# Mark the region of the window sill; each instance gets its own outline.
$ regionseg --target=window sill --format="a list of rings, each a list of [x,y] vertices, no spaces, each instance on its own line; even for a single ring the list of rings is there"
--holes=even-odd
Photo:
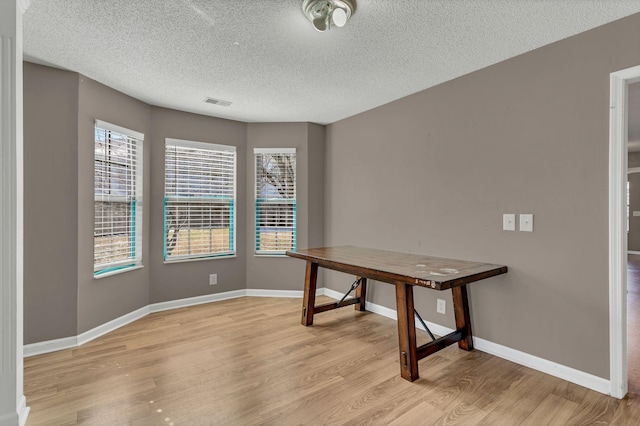
[[[170,260],[164,260],[163,263],[166,264],[172,264],[189,262],[210,260],[225,259],[235,258],[238,256],[235,254],[232,255],[216,256],[207,257],[191,258],[190,258]]]
[[[94,279],[100,279],[111,276],[126,272],[144,268],[143,267],[143,265],[135,265],[133,266],[125,267],[96,275],[94,271]]]
[[[285,258],[289,257],[287,255],[283,253],[284,254],[254,254],[254,257],[259,258]]]

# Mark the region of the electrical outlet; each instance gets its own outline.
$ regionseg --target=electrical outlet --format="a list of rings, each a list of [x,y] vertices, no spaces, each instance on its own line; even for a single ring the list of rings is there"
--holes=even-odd
[[[441,299],[437,299],[437,313],[444,314],[446,313],[446,304],[445,300]]]
[[[520,231],[531,232],[533,232],[533,214],[520,214],[520,223],[519,227]]]
[[[516,227],[516,219],[515,214],[503,214],[503,230],[510,231],[515,231]]]
[[[217,283],[217,274],[210,274],[209,277],[209,285],[216,285]]]

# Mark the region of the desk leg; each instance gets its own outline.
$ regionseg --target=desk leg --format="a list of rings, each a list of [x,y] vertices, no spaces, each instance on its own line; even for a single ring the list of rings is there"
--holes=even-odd
[[[398,318],[398,329],[401,375],[403,378],[412,382],[419,378],[418,370],[416,336],[414,315],[413,286],[402,282],[396,282],[396,302]]]
[[[357,277],[361,279],[361,281],[356,290],[356,298],[360,298],[361,302],[354,305],[356,311],[360,311],[364,312],[366,310],[365,307],[367,279],[365,278]]]
[[[456,326],[457,330],[463,330],[463,339],[458,342],[459,348],[469,351],[473,350],[473,344],[469,309],[468,296],[466,285],[453,287],[452,290]]]
[[[313,321],[315,301],[317,276],[318,264],[310,261],[307,261],[305,278],[303,303],[301,324],[307,326],[312,325]]]

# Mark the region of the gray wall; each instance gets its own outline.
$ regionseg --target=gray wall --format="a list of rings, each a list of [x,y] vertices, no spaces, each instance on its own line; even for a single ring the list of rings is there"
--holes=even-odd
[[[78,203],[77,180],[77,154],[78,74],[25,63],[24,68],[24,230],[24,342],[29,343],[76,335],[77,317],[77,209]]]
[[[247,129],[247,177],[248,181],[247,202],[247,216],[246,227],[249,231],[247,237],[247,288],[260,289],[302,290],[304,277],[305,265],[302,261],[286,257],[264,256],[255,256],[254,251],[255,208],[254,191],[255,174],[253,149],[262,147],[285,148],[296,148],[297,247],[322,246],[324,241],[323,230],[323,219],[324,165],[324,127],[315,124],[303,123],[250,123]]]
[[[246,245],[254,236],[244,225],[253,221],[253,211],[247,216],[247,199],[253,207],[253,183],[252,150],[247,149],[248,127],[253,126],[252,146],[298,146],[299,206],[299,245],[323,245],[323,220],[324,126],[304,123],[286,123],[254,125],[150,106],[76,73],[25,63],[24,82],[25,140],[25,344],[74,336],[133,311],[148,304],[247,288],[247,257],[254,258],[252,248]],[[167,264],[163,263],[164,144],[167,137],[237,146],[237,257]],[[98,279],[93,279],[93,196],[94,124],[95,118],[144,133],[143,154],[143,262],[144,268]],[[255,284],[249,288],[302,289],[305,263],[291,259],[268,258],[255,261],[252,270]],[[208,277],[212,273],[218,274],[218,285],[209,286]]]
[[[528,53],[329,126],[327,130],[325,237],[327,245],[349,244],[490,262],[508,265],[509,274],[470,285],[473,327],[478,337],[605,378],[609,378],[608,245],[608,167],[609,73],[640,64],[640,15],[636,15]],[[428,320],[454,328],[453,317],[435,314],[436,298],[445,295],[451,312],[450,295],[416,288],[417,308]],[[502,213],[534,213],[535,229],[533,233],[501,231]],[[393,308],[395,304],[391,285],[372,285],[372,301]],[[325,278],[327,287],[342,289],[347,279],[332,273]]]
[[[322,155],[324,127],[300,123],[242,124],[151,107],[81,76],[27,64],[25,76],[25,218],[25,248],[25,284],[25,343],[77,334],[153,302],[229,290],[245,286],[249,288],[301,289],[304,264],[298,260],[253,257],[252,234],[238,226],[238,258],[167,265],[161,263],[160,211],[150,215],[161,200],[163,160],[157,149],[167,137],[238,144],[239,175],[238,202],[244,199],[246,215],[237,220],[253,229],[253,146],[298,147],[299,221],[299,246],[350,244],[507,264],[511,270],[506,275],[470,285],[472,316],[476,336],[605,378],[609,375],[608,344],[608,312],[607,213],[609,72],[640,64],[640,15],[636,15],[534,51],[329,126],[326,130],[326,155]],[[145,204],[144,269],[94,281],[92,272],[93,120],[97,118],[145,132],[145,200],[153,202],[151,209]],[[416,305],[426,319],[453,327],[450,294],[416,289]],[[502,213],[535,213],[535,233],[501,231]],[[371,286],[370,301],[394,308],[393,287],[381,284]],[[351,280],[336,273],[326,276],[329,287],[342,291]],[[47,222],[36,210],[51,201],[61,210]],[[446,317],[435,314],[435,297],[445,297],[449,307]],[[220,283],[216,289],[206,286],[206,275],[218,271]],[[38,155],[43,151],[62,166],[56,168]],[[46,170],[51,187],[39,186]],[[37,263],[42,256],[53,256],[51,263]],[[43,139],[57,149],[42,148]],[[584,344],[596,340],[601,341],[584,350]],[[61,240],[66,253],[57,253]],[[59,116],[59,124],[45,118]],[[48,93],[45,104],[39,93]]]
[[[151,184],[149,171],[151,135],[151,109],[149,105],[121,93],[86,77],[80,76],[79,94],[77,151],[78,155],[78,225],[77,288],[78,334],[147,305],[149,298],[149,265],[150,257],[149,246],[150,190]],[[95,137],[94,132],[96,119],[144,133],[145,137],[143,144],[143,201],[142,261],[144,268],[97,279],[93,277],[94,185],[94,153]]]
[[[246,272],[245,249],[246,233],[243,225],[246,221],[245,205],[246,193],[246,124],[239,122],[198,115],[161,108],[152,107],[151,164],[151,256],[150,260],[151,278],[151,293],[150,302],[154,303],[246,288]],[[163,218],[165,138],[172,138],[236,146],[237,150],[237,170],[236,247],[237,257],[163,264]],[[218,274],[218,285],[209,286],[209,276],[212,272]]]

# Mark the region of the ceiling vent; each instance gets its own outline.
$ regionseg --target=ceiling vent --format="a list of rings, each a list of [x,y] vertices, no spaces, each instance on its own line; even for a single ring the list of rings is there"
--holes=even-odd
[[[224,100],[212,98],[207,98],[203,101],[206,103],[226,107],[230,106],[232,103],[232,102]]]

